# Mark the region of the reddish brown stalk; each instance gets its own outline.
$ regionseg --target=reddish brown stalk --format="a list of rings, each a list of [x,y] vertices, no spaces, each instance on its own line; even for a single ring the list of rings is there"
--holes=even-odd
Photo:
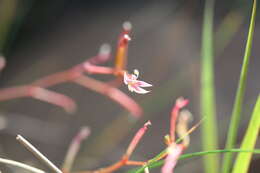
[[[102,63],[107,61],[110,55],[110,47],[107,45],[103,45],[100,50],[99,54],[96,56],[87,60],[87,64],[83,63],[65,71],[56,73],[35,81],[32,84],[8,88],[0,90],[0,101],[8,100],[23,97],[30,97],[44,101],[64,108],[68,112],[75,112],[76,105],[73,100],[66,96],[43,88],[48,87],[58,84],[70,81],[80,76],[83,72],[92,73],[99,73],[103,70],[105,74],[112,73],[114,71],[110,68],[101,67],[86,65],[90,63],[97,63],[95,64]],[[5,59],[2,57],[0,57],[0,71],[5,65]]]
[[[87,62],[83,63],[85,64],[81,64],[74,67],[68,70],[64,70],[66,71],[56,73],[40,79],[32,83],[32,85],[44,87],[48,87],[63,83],[72,81],[77,78],[83,75],[83,72],[85,72],[89,74],[111,74],[120,73],[115,71],[117,70],[111,69],[113,68],[99,66],[93,65]]]
[[[139,118],[142,113],[142,110],[138,104],[128,96],[118,89],[107,84],[88,77],[86,76],[80,76],[80,77],[75,79],[74,82],[87,88],[97,92],[106,96],[113,100],[122,106],[130,112],[136,117]]]
[[[112,165],[105,168],[101,168],[97,170],[89,171],[81,171],[76,173],[111,173],[126,165],[133,166],[143,166],[147,164],[147,162],[135,161],[129,160],[129,158],[131,155],[133,151],[136,147],[140,140],[142,138],[146,131],[148,126],[152,124],[151,123],[149,120],[148,122],[144,124],[144,126],[137,131],[136,135],[135,135],[130,143],[126,152],[121,159],[117,162],[113,164]]]
[[[128,43],[131,39],[129,35],[130,32],[132,27],[130,22],[125,22],[123,25],[123,30],[121,34],[120,33],[118,43],[117,50],[115,64],[115,68],[118,70],[124,70],[126,66],[127,60]]]
[[[109,59],[110,55],[110,46],[106,44],[105,44],[101,46],[101,47],[98,54],[95,56],[86,60],[86,61],[71,68],[67,70],[50,75],[42,78],[33,82],[32,84],[38,86],[44,87],[48,87],[66,82],[72,81],[74,79],[80,76],[85,72],[90,74],[94,74],[95,73],[95,69],[93,69],[93,67],[94,65],[96,69],[97,67],[96,73],[100,73],[101,67],[95,65],[100,64],[105,62]],[[112,72],[108,74],[110,74],[114,71],[109,68],[108,69],[102,68],[106,70],[106,74],[108,73],[107,70],[108,71]]]
[[[113,74],[111,75],[123,74],[123,72],[118,70],[116,70],[112,68],[108,67],[98,66],[91,64],[87,62],[85,64],[84,62],[84,66],[83,64],[85,72],[89,74],[103,74],[108,75]]]
[[[48,87],[63,83],[68,82],[82,75],[83,70],[81,68],[77,67],[78,68],[73,68],[62,72],[58,72],[54,74],[49,75],[33,82],[32,85],[44,87]]]
[[[165,163],[163,167],[162,168],[162,172],[165,173],[173,173],[175,167],[180,156],[188,146],[189,144],[189,134],[195,130],[199,125],[201,121],[192,127],[193,128],[188,129],[188,124],[190,121],[191,116],[190,112],[184,110],[181,112],[179,112],[181,108],[182,108],[188,104],[188,100],[185,100],[181,98],[177,100],[172,113],[173,114],[177,117],[178,114],[180,114],[176,130],[180,138],[181,140],[182,138],[182,143],[178,144],[175,141],[171,141],[169,136],[167,139],[169,138],[167,151],[158,158],[156,160],[157,161],[162,159],[166,157]],[[148,163],[152,161],[154,162],[155,160],[153,159],[146,162],[140,161],[135,161],[129,160],[130,157],[140,140],[143,136],[147,129],[148,125],[151,125],[150,121],[146,122],[143,127],[139,129],[131,141],[128,148],[126,152],[123,156],[121,160],[110,166],[96,170],[92,171],[83,171],[78,173],[111,173],[126,165],[133,166],[144,166],[148,164]],[[148,167],[147,169],[146,167],[145,172],[149,172]],[[175,124],[173,129],[175,130]],[[174,122],[176,123],[176,118]]]
[[[130,22],[125,22],[123,25],[123,30],[121,34],[119,36],[118,42],[116,55],[115,62],[115,67],[116,71],[114,73],[115,76],[117,76],[116,79],[115,79],[111,81],[107,83],[112,86],[117,87],[121,86],[123,82],[123,74],[122,72],[126,69],[127,61],[128,46],[129,42],[131,39],[129,35],[129,34],[131,30],[132,26]]]
[[[148,163],[144,162],[134,161],[129,161],[123,158],[122,159],[114,164],[112,164],[112,165],[105,168],[101,168],[97,170],[87,171],[80,171],[75,173],[111,173],[121,168],[122,167],[127,165],[132,166],[143,166]],[[66,173],[68,172],[63,172]]]
[[[32,83],[30,87],[35,86],[43,88],[52,86],[66,82],[75,82],[88,88],[98,92],[107,96],[121,105],[128,110],[134,115],[138,117],[142,114],[142,110],[134,100],[133,100],[118,89],[102,82],[83,76],[84,71],[89,74],[111,74],[120,76],[121,81],[122,79],[123,71],[119,71],[112,68],[93,65],[92,63],[101,63],[108,59],[109,55],[109,51],[104,51],[104,50],[95,57],[91,58],[83,63],[75,66],[71,69],[56,73],[40,79]],[[15,87],[7,89],[0,91],[1,95],[0,96],[0,100],[8,100],[14,98],[24,97],[29,96],[33,97],[35,95],[29,95],[29,92],[27,92],[28,87],[25,84],[26,88],[25,90],[24,87]],[[41,95],[41,98],[37,98],[63,107],[66,106],[71,106],[65,109],[70,112],[75,108],[75,104],[68,101],[68,97],[63,96],[63,100],[67,102],[61,103],[56,100],[47,100],[50,98],[55,98],[59,97],[61,100],[61,94],[58,96],[56,92],[56,97],[44,97],[42,97],[46,95]],[[51,92],[54,96],[54,92],[49,91],[49,96]],[[46,94],[48,90],[44,90]]]
[[[107,167],[98,169],[97,170],[87,171],[80,171],[75,173],[111,173],[121,168],[122,167],[127,165],[132,166],[143,166],[147,164],[146,162],[134,161],[130,161],[123,157],[121,160]],[[63,173],[68,173],[66,172],[65,172]]]
[[[147,130],[149,125],[151,125],[151,122],[149,121],[145,123],[144,126],[140,129],[139,130],[134,137],[130,143],[128,147],[125,155],[126,157],[130,157],[132,153],[133,152],[137,145],[140,141],[143,136]]]
[[[181,97],[177,99],[175,105],[172,110],[171,115],[170,130],[170,138],[172,142],[175,141],[175,130],[176,122],[180,109],[184,107],[188,104],[189,101],[188,100]]]
[[[123,166],[125,166],[127,161],[127,160],[122,159],[122,160],[119,161],[112,165],[108,167],[104,168],[98,170],[98,173],[109,173],[113,172],[117,170]]]
[[[140,161],[136,161],[128,160],[126,163],[126,165],[133,166],[143,166],[147,164],[147,162]]]
[[[116,56],[115,64],[114,68],[99,66],[98,65],[106,62],[110,58],[110,54],[111,50],[110,46],[106,44],[102,45],[98,54],[98,55],[91,58],[80,64],[75,66],[68,70],[50,75],[40,79],[33,82],[29,85],[25,85],[21,87],[15,87],[7,89],[0,91],[0,100],[8,100],[13,98],[26,97],[31,97],[45,101],[62,107],[68,111],[74,111],[75,105],[73,101],[67,97],[61,94],[56,93],[42,88],[45,88],[66,82],[75,82],[86,87],[98,92],[107,96],[121,105],[128,110],[134,115],[138,117],[142,114],[142,110],[136,103],[136,102],[116,88],[122,84],[124,71],[126,66],[127,57],[128,43],[131,39],[129,35],[131,28],[131,23],[126,21],[123,25],[123,30],[119,37]],[[114,81],[108,82],[108,84],[103,83],[90,78],[84,77],[84,73],[91,74],[97,74],[114,75],[117,77]],[[0,55],[0,71],[5,65],[5,59]]]
[[[112,165],[105,168],[101,168],[97,170],[87,171],[81,171],[75,173],[111,173],[121,168],[121,167],[126,165],[126,160],[121,160],[117,162]]]
[[[39,87],[27,85],[22,85],[24,86],[19,86],[0,90],[0,101],[4,101],[17,98],[26,97],[30,97],[43,101],[59,106],[66,110],[67,112],[71,113],[75,111],[76,107],[76,105],[73,100],[66,96],[62,94],[60,94],[56,92],[50,91],[46,89]]]

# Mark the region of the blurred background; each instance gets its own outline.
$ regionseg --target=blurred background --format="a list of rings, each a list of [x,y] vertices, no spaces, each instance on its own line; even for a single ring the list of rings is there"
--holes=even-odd
[[[204,1],[192,0],[170,0],[160,1],[154,0],[144,1],[136,0],[126,1],[112,0],[108,1],[96,0],[47,0],[43,1],[29,0],[0,0],[0,52],[6,59],[7,65],[1,73],[0,80],[1,88],[25,84],[47,75],[67,69],[95,55],[103,42],[111,44],[114,56],[118,37],[124,21],[131,21],[133,28],[131,35],[132,39],[129,46],[128,70],[139,69],[141,79],[153,84],[152,92],[146,95],[139,95],[129,92],[124,85],[121,89],[136,100],[144,109],[144,115],[139,121],[134,121],[126,111],[108,98],[77,85],[69,83],[62,84],[50,88],[73,98],[77,103],[78,109],[75,114],[69,115],[60,108],[43,102],[28,98],[23,98],[2,102],[0,108],[0,157],[7,158],[45,168],[37,159],[15,140],[16,134],[21,134],[29,140],[52,161],[59,166],[63,163],[70,141],[83,125],[91,128],[91,136],[84,142],[72,170],[80,170],[93,169],[106,166],[120,159],[134,134],[145,121],[151,120],[153,124],[138,146],[132,158],[136,160],[146,160],[154,156],[165,147],[163,140],[164,135],[168,133],[170,112],[176,98],[183,96],[190,99],[189,109],[194,115],[193,125],[201,119],[199,111],[200,71],[200,58],[202,19]],[[245,47],[249,22],[252,1],[232,0],[216,0],[214,28],[215,40],[215,79],[217,99],[217,114],[219,129],[220,148],[224,147],[226,135]],[[239,139],[243,137],[245,130],[260,88],[260,63],[258,46],[260,43],[259,14],[257,18],[248,82]],[[190,171],[197,173],[202,172],[201,157],[180,161],[175,172],[182,173]],[[200,129],[191,133],[191,144],[186,152],[201,151],[200,138]],[[0,164],[0,170],[4,173],[23,172],[19,169]],[[251,168],[251,172],[257,172],[257,162],[259,167],[260,160],[259,156],[254,158]],[[104,81],[108,79],[101,76],[94,77]],[[105,65],[111,66],[114,62],[110,62]],[[124,168],[117,172],[125,172]],[[160,172],[155,169],[150,172]]]

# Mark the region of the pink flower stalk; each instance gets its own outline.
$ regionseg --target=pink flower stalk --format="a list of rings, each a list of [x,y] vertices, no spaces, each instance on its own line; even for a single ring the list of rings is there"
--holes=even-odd
[[[140,140],[143,136],[147,130],[149,125],[151,125],[151,123],[149,120],[148,123],[147,121],[141,129],[139,129],[139,130],[134,137],[129,145],[125,155],[126,157],[130,157],[130,156],[136,147]]]
[[[3,89],[0,90],[0,101],[3,101],[17,98],[28,97],[32,97],[32,98],[47,102],[61,107],[67,111],[69,113],[73,113],[76,109],[76,105],[74,101],[70,98],[62,94],[39,87],[35,86],[27,85],[23,85],[25,86],[20,86]]]
[[[65,172],[70,172],[72,166],[76,156],[80,148],[82,141],[86,139],[90,134],[91,132],[89,128],[87,127],[82,127],[78,133],[73,139],[70,145],[63,164],[62,169]]]
[[[76,109],[76,105],[74,101],[68,97],[62,94],[42,88],[38,87],[34,87],[30,88],[28,92],[29,92],[29,96],[33,97],[33,98],[47,102],[64,108],[68,113],[74,113]]]
[[[84,75],[83,73],[95,74],[95,71],[100,74],[102,70],[99,69],[101,68],[105,68],[107,67],[101,67],[96,70],[95,68],[90,67],[91,65],[95,66],[98,64],[104,63],[105,62],[109,59],[111,50],[109,45],[103,44],[100,48],[99,53],[95,56],[92,57],[88,59],[84,62],[73,67],[67,70],[60,72],[55,73],[42,78],[35,81],[32,84],[36,86],[45,87],[43,88],[48,87],[67,82],[73,82],[73,80],[79,77]],[[106,75],[107,73],[107,69],[106,70]]]
[[[86,76],[82,76],[78,78],[73,81],[82,86],[97,92],[106,96],[119,104],[127,110],[132,113],[132,114],[135,118],[139,118],[142,114],[143,112],[139,105],[132,99],[129,97],[124,93],[117,88],[111,86],[103,82],[90,78]]]
[[[91,58],[88,59],[87,62],[95,65],[100,64],[102,64],[108,61],[111,56],[110,57],[111,53],[111,46],[108,44],[105,44],[101,45],[101,46],[99,50],[99,53],[95,56]]]
[[[189,100],[185,99],[182,97],[181,97],[177,99],[175,105],[172,110],[171,115],[170,133],[171,140],[172,142],[175,141],[175,131],[176,121],[179,114],[180,109],[181,109],[186,106],[189,102]]]
[[[99,54],[89,59],[82,63],[62,72],[59,72],[48,76],[33,82],[33,85],[43,87],[48,87],[52,86],[66,82],[72,82],[83,86],[106,96],[118,103],[132,113],[135,117],[139,118],[142,114],[142,110],[138,104],[132,99],[128,96],[119,90],[117,85],[114,85],[109,82],[108,83],[99,81],[96,80],[84,75],[84,73],[91,74],[106,74],[106,75],[110,74],[121,77],[115,80],[120,80],[120,83],[123,83],[123,71],[117,70],[113,68],[96,65],[103,63],[109,59],[110,55],[110,46],[106,45],[102,45],[100,49]],[[1,95],[0,98],[1,101]]]
[[[142,88],[143,87],[151,87],[152,85],[143,81],[137,80],[139,76],[139,71],[135,69],[134,72],[134,74],[127,74],[127,72],[124,73],[124,82],[128,87],[128,88],[131,92],[135,92],[139,94],[145,94],[151,92],[149,91],[148,91]]]
[[[162,173],[174,173],[174,169],[180,156],[184,149],[183,145],[179,144],[180,145],[177,145],[174,143],[170,145],[167,150],[168,151],[168,155],[165,160],[165,163],[161,170]]]

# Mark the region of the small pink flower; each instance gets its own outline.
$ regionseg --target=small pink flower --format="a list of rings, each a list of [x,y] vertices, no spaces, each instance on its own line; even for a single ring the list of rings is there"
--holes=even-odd
[[[139,71],[135,69],[134,72],[134,74],[128,74],[126,71],[124,74],[124,82],[127,86],[128,84],[128,88],[131,92],[135,92],[141,94],[145,94],[151,91],[148,91],[142,88],[143,87],[151,87],[152,85],[143,81],[137,80],[139,76]]]

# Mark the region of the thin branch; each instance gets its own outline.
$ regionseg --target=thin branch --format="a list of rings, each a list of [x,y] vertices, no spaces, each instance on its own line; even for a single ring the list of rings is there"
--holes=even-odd
[[[21,135],[17,135],[16,139],[25,147],[36,156],[39,160],[43,162],[51,169],[57,173],[62,173],[62,171],[57,167],[48,159],[38,150],[28,141],[23,137]]]
[[[82,75],[83,75],[84,72],[91,74],[90,73],[94,74],[95,72],[92,67],[92,65],[94,66],[98,64],[101,64],[105,62],[109,59],[111,50],[110,46],[107,44],[103,44],[100,48],[99,53],[95,56],[88,59],[80,64],[76,65],[73,67],[67,70],[50,75],[47,76],[33,82],[32,85],[34,85],[42,87],[48,87],[67,82],[71,81]],[[100,74],[100,68],[98,71],[99,71]]]
[[[82,127],[78,133],[73,139],[70,145],[63,163],[62,170],[64,172],[70,172],[72,166],[76,156],[80,148],[81,144],[81,142],[87,138],[90,134],[90,129],[87,127]]]
[[[81,171],[76,173],[111,173],[126,165],[133,166],[133,165],[138,166],[143,166],[147,164],[147,162],[134,161],[130,160],[129,159],[129,158],[139,142],[141,138],[142,138],[146,131],[149,125],[151,125],[151,122],[149,121],[145,123],[143,127],[139,129],[133,138],[128,147],[125,153],[120,160],[113,164],[107,167],[98,169],[97,170],[89,171]]]
[[[28,165],[23,163],[12,160],[1,158],[0,157],[0,162],[6,164],[18,167],[34,173],[47,173],[44,171],[39,169]]]
[[[107,84],[88,77],[86,76],[82,76],[74,80],[74,82],[80,85],[97,92],[101,94],[105,95],[119,104],[130,112],[135,116],[138,118],[139,118],[142,113],[142,109],[140,107],[136,102],[124,93],[118,89]]]
[[[74,112],[76,108],[76,105],[74,101],[68,97],[62,94],[39,87],[27,85],[24,85],[20,86],[2,89],[0,91],[0,101],[4,101],[14,99],[16,98],[29,97],[47,102],[61,107],[70,113]]]
[[[147,130],[149,125],[151,125],[151,122],[149,121],[147,122],[146,122],[142,128],[137,131],[139,132],[137,132],[132,140],[129,145],[126,152],[125,156],[129,158],[133,152],[137,145],[140,141],[143,136]]]

